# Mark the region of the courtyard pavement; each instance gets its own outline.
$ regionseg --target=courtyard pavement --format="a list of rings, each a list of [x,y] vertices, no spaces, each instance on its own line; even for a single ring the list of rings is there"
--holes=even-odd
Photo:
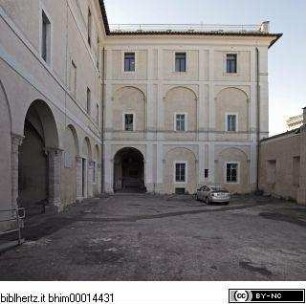
[[[39,215],[26,222],[25,234],[26,242],[21,246],[0,254],[0,280],[188,280],[306,280],[306,208],[298,205],[273,198],[256,196],[236,196],[229,205],[207,205],[196,201],[190,196],[157,196],[142,194],[120,194],[86,201],[72,205],[63,213],[56,215]]]

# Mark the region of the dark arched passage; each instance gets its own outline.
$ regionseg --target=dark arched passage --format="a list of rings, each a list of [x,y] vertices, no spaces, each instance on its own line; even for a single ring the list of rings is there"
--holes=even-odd
[[[58,135],[55,121],[52,112],[46,103],[42,101],[34,101],[29,108],[25,117],[24,130],[24,138],[20,147],[19,156],[19,179],[18,183],[19,197],[19,205],[26,209],[27,216],[36,214],[42,212],[46,204],[58,204],[59,192],[59,175],[60,157],[58,147]]]
[[[131,192],[145,192],[144,177],[144,158],[141,152],[134,148],[129,147],[119,150],[116,154],[114,160],[114,191]]]

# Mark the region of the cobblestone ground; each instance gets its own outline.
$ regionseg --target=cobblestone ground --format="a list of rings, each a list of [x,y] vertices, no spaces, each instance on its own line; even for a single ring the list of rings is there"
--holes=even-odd
[[[74,205],[60,215],[48,216],[36,216],[26,223],[25,235],[27,240],[22,246],[5,252],[0,255],[0,280],[188,280],[306,280],[306,208],[295,204],[270,198],[250,196],[235,197],[229,205],[225,206],[212,205],[208,206],[194,200],[190,197],[137,195],[128,194],[111,196],[88,201]]]

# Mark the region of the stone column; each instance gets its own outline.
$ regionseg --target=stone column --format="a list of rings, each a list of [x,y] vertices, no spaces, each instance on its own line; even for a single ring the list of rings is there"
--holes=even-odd
[[[300,139],[300,171],[299,184],[299,188],[297,198],[297,202],[300,204],[306,205],[306,107],[304,107],[303,110],[303,126],[299,129],[301,130]]]
[[[24,137],[20,135],[16,134],[12,134],[11,139],[11,176],[12,180],[11,197],[12,197],[11,204],[11,208],[14,209],[18,207],[17,204],[17,200],[19,195],[18,190],[19,170],[19,148],[21,145]]]
[[[104,147],[105,151],[104,156],[105,175],[104,182],[104,191],[107,193],[113,193],[113,170],[114,164],[111,151],[112,151],[112,148],[110,142],[106,142],[105,144],[104,142]]]
[[[144,170],[145,176],[145,185],[147,189],[147,193],[148,191],[150,193],[154,191],[153,178],[153,147],[152,143],[148,143],[146,149],[146,158],[144,162],[144,166],[145,166]]]
[[[87,177],[87,197],[93,197],[93,164],[94,164],[93,160],[88,160],[88,164]]]
[[[49,196],[48,200],[50,205],[52,205],[56,207],[57,211],[61,211],[62,209],[60,195],[60,182],[61,170],[62,150],[49,148],[50,149],[47,149],[48,154],[49,174]]]
[[[82,184],[82,159],[80,156],[76,156],[75,161],[76,170],[75,168],[76,173],[76,201],[82,201],[83,197],[82,190],[83,185]]]

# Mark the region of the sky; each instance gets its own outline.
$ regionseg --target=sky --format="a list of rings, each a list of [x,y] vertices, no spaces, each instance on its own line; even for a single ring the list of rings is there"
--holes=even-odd
[[[270,136],[286,131],[285,119],[290,116],[302,114],[302,108],[306,106],[306,0],[198,0],[105,0],[105,4],[109,23],[114,24],[237,24],[258,24],[266,20],[270,20],[270,33],[283,33],[283,37],[269,49],[269,100]]]

